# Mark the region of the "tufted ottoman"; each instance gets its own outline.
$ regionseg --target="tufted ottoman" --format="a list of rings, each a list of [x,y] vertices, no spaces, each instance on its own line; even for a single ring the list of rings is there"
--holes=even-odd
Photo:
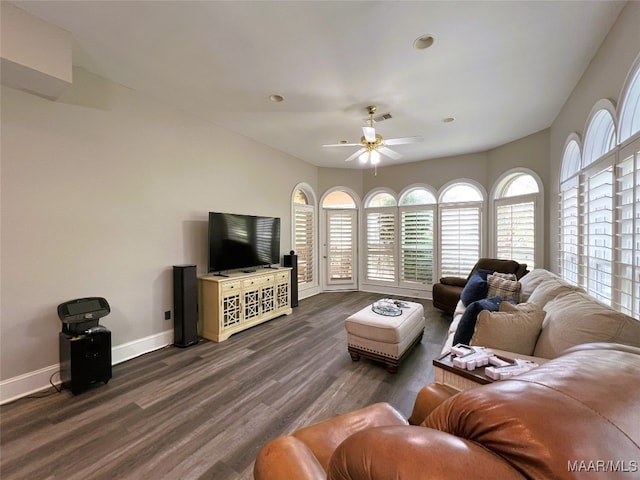
[[[398,364],[413,346],[421,342],[425,324],[423,307],[420,303],[404,302],[409,306],[402,309],[402,314],[398,316],[385,316],[374,312],[371,306],[366,307],[350,316],[345,321],[345,328],[347,332],[347,338],[348,350],[353,361],[358,361],[361,356],[385,363],[389,372],[393,373],[397,372]]]

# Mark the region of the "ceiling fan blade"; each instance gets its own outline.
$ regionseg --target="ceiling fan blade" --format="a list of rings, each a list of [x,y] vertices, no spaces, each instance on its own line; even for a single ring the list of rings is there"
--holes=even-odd
[[[371,143],[375,143],[376,139],[375,128],[371,127],[362,127],[363,132],[366,142]]]
[[[403,144],[418,143],[423,141],[423,137],[421,136],[414,136],[410,137],[396,138],[389,139],[385,139],[383,143],[386,145],[398,145]]]
[[[325,144],[321,146],[324,147],[342,147],[346,146],[349,147],[358,146],[362,146],[362,144],[360,143],[340,143],[338,144]]]
[[[345,162],[349,162],[353,160],[363,153],[366,152],[366,148],[362,148],[358,150],[346,159],[345,158]]]
[[[380,146],[377,150],[382,154],[387,156],[395,160],[402,158],[402,155],[384,146]]]

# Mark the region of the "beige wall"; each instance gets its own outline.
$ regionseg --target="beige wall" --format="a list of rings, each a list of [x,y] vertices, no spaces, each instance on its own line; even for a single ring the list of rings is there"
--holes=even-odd
[[[290,202],[293,186],[302,181],[317,189],[317,168],[294,158],[87,73],[77,69],[72,86],[55,102],[8,88],[2,87],[1,176],[1,249],[1,380],[55,365],[58,361],[58,333],[61,327],[55,308],[63,301],[86,296],[103,296],[111,303],[112,313],[101,322],[112,331],[114,347],[172,330],[173,322],[164,320],[164,311],[173,309],[171,265],[197,263],[199,272],[206,271],[207,212],[211,210],[282,217],[282,231],[290,232]],[[290,236],[282,233],[281,253],[290,251]],[[272,179],[264,174],[273,171]]]
[[[640,2],[632,1],[626,5],[587,69],[553,123],[550,130],[550,177],[552,181],[548,184],[549,195],[548,210],[550,218],[547,250],[551,269],[558,272],[558,251],[557,246],[558,224],[557,207],[559,187],[559,180],[563,150],[568,136],[574,131],[584,140],[584,131],[593,107],[599,99],[609,99],[617,106],[627,75],[640,51]]]
[[[407,186],[418,183],[430,185],[437,191],[449,181],[462,178],[472,179],[486,186],[488,153],[477,153],[473,154],[429,160],[407,164],[383,167],[378,168],[377,176],[372,168],[364,170],[364,185],[365,195],[376,188],[387,187],[399,193]]]

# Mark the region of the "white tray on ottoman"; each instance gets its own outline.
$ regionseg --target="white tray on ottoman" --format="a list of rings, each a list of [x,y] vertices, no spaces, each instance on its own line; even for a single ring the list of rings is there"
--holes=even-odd
[[[393,373],[397,372],[398,365],[411,348],[421,341],[425,327],[424,310],[421,304],[413,302],[403,302],[409,306],[402,309],[402,314],[398,316],[387,316],[375,313],[370,305],[348,317],[345,321],[345,328],[347,332],[347,338],[348,350],[353,361],[358,361],[361,356],[385,363],[389,372]]]

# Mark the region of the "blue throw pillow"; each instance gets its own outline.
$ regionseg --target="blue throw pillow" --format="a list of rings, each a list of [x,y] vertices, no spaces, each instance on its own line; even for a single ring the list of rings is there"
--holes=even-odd
[[[468,345],[473,335],[478,314],[483,310],[494,311],[498,311],[502,298],[499,296],[485,298],[474,302],[467,306],[465,311],[462,316],[453,338],[453,345],[460,343]]]
[[[487,296],[488,288],[488,283],[485,277],[483,280],[482,273],[474,272],[474,274],[470,277],[462,291],[460,297],[464,305],[468,306],[473,302],[483,299]]]

